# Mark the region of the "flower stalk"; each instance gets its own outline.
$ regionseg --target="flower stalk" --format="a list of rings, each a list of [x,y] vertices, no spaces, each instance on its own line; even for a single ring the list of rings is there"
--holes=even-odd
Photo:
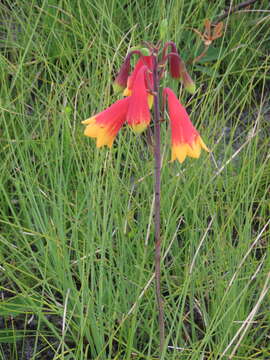
[[[155,269],[156,295],[159,315],[158,319],[159,325],[160,351],[161,354],[164,346],[165,334],[164,315],[162,295],[161,292],[161,248],[160,225],[160,205],[161,173],[161,151],[160,128],[160,117],[159,94],[159,83],[158,62],[158,58],[156,53],[154,56],[153,72],[154,102],[154,125],[155,133],[154,131],[155,143],[154,153],[155,161],[155,200],[154,209],[155,219],[154,217],[155,225]]]

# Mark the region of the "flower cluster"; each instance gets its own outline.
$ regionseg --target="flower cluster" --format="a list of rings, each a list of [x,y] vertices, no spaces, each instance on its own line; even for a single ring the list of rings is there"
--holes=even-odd
[[[97,139],[97,147],[100,147],[104,145],[111,147],[118,132],[125,122],[137,133],[141,133],[146,129],[150,122],[151,116],[150,111],[153,101],[153,95],[148,91],[147,80],[151,81],[150,70],[151,72],[151,57],[143,56],[138,62],[130,76],[128,76],[125,82],[127,86],[124,91],[125,98],[117,101],[105,110],[82,122],[82,123],[87,125],[84,134]],[[122,77],[119,80],[119,87],[123,84],[122,78],[127,74],[123,73]]]
[[[141,133],[147,128],[150,123],[151,117],[151,109],[153,102],[153,77],[154,55],[145,56],[141,54],[132,72],[130,74],[130,60],[131,54],[129,54],[123,64],[115,80],[114,87],[122,90],[124,97],[111,105],[110,107],[82,122],[86,127],[84,133],[87,137],[96,138],[96,147],[101,147],[105,145],[111,147],[117,134],[123,125],[126,123],[137,133]],[[167,97],[172,139],[172,162],[176,159],[182,163],[187,156],[198,158],[202,149],[209,151],[197,131],[192,124],[186,111],[170,88],[163,89],[163,100]],[[195,91],[195,87],[174,47],[172,47],[173,52],[169,54],[163,54],[163,64],[168,57],[170,64],[170,72],[172,77],[181,79],[189,91]]]

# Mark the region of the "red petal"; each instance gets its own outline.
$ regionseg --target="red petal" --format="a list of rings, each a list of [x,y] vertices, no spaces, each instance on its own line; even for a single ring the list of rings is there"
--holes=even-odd
[[[147,70],[147,66],[143,66],[138,73],[135,80],[132,93],[130,97],[130,102],[127,114],[127,121],[130,126],[135,130],[133,131],[141,132],[145,130],[149,123],[151,115],[150,114],[148,102],[148,94],[146,90],[145,81],[145,74]]]
[[[153,56],[142,56],[138,61],[136,64],[134,69],[130,76],[128,77],[127,84],[127,88],[123,94],[128,96],[130,95],[133,88],[136,77],[138,73],[143,66],[147,66],[148,69],[152,72],[153,68]],[[153,82],[153,78],[152,73],[150,73],[149,74],[150,83],[152,86]]]
[[[182,143],[187,143],[191,145],[195,139],[195,137],[199,135],[197,131],[191,122],[187,113],[185,109],[181,104],[176,96],[172,90],[168,88],[164,89],[164,90],[168,97],[168,105],[169,115],[171,122],[172,136],[172,140],[173,144]]]

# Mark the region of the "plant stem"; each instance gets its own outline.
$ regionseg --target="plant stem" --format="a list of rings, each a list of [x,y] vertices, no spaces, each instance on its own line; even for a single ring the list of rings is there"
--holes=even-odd
[[[155,223],[155,269],[156,291],[157,304],[158,308],[159,316],[159,327],[160,349],[160,353],[162,353],[164,345],[165,334],[164,325],[164,318],[163,305],[161,293],[161,272],[160,268],[161,256],[161,249],[160,226],[160,194],[161,172],[161,153],[160,130],[160,119],[159,96],[159,84],[158,63],[158,59],[155,53],[154,60],[153,74],[154,90],[154,116],[155,138],[155,148],[154,152],[155,160]]]
[[[225,18],[229,16],[235,12],[241,10],[241,9],[249,6],[255,3],[258,0],[247,0],[235,6],[228,8],[230,9],[226,11],[213,22],[213,25],[215,25],[219,22],[223,20]]]

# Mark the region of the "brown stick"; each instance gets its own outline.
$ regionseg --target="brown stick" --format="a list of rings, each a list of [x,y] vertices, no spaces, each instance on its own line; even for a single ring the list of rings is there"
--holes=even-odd
[[[191,63],[195,64],[197,62],[206,55],[207,52],[209,48],[209,46],[205,46],[205,48],[201,54],[197,56],[194,60],[191,61]]]
[[[225,18],[229,16],[233,13],[239,10],[255,3],[258,0],[247,0],[237,5],[232,7],[227,11],[216,19],[215,22],[212,23],[212,25],[215,25],[221,21]]]

